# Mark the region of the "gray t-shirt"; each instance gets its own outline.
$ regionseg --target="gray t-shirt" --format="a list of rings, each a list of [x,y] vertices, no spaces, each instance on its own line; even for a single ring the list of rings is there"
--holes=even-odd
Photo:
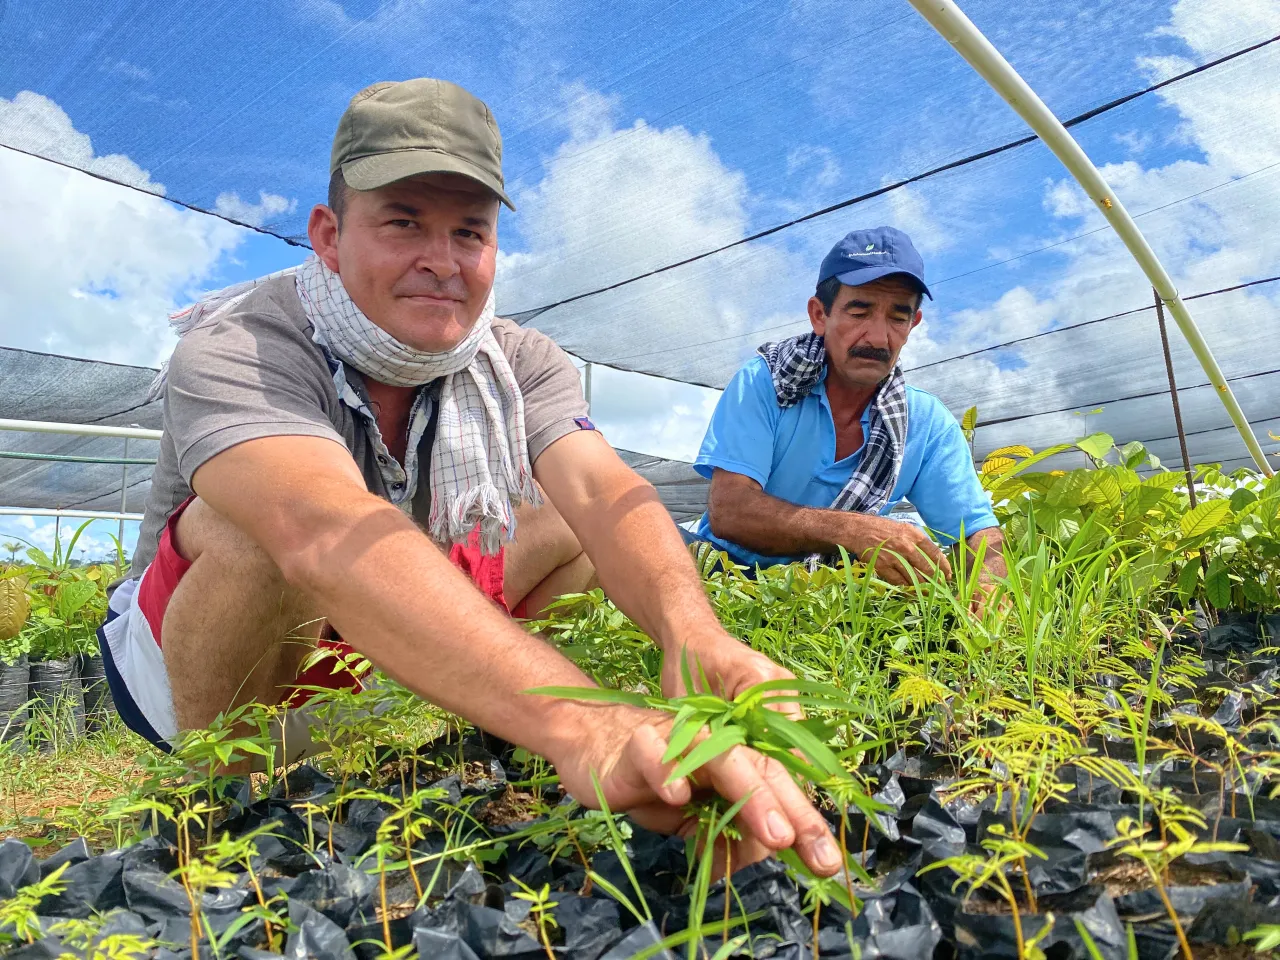
[[[191,477],[202,464],[240,442],[270,436],[314,436],[335,440],[349,449],[370,491],[391,501],[406,472],[388,456],[366,411],[368,399],[360,373],[333,360],[316,340],[297,294],[292,274],[262,283],[232,313],[183,337],[170,359],[163,405],[163,436],[129,576],[139,577],[155,554],[164,525],[174,509],[192,495]],[[591,429],[578,373],[566,353],[545,335],[500,318],[493,321],[493,331],[512,368],[523,397],[530,458],[533,462],[554,440],[580,429]],[[401,505],[425,528],[430,507],[428,469],[435,417],[416,445],[421,472],[412,499]],[[430,394],[419,399],[434,409]]]

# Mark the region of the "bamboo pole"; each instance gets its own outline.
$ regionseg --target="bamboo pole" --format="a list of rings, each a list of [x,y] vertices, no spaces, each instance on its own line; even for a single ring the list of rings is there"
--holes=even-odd
[[[914,9],[931,25],[1020,116],[1059,159],[1085,191],[1122,240],[1167,307],[1218,395],[1260,471],[1268,477],[1274,473],[1223,373],[1165,269],[1127,211],[1084,151],[1039,97],[952,0],[909,0]]]

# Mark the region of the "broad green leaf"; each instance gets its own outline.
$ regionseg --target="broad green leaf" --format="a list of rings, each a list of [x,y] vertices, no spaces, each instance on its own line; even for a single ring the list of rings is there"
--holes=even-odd
[[[1134,440],[1119,448],[1122,463],[1126,468],[1135,469],[1147,459],[1148,454],[1144,444],[1140,441]]]
[[[1248,505],[1258,500],[1256,493],[1247,487],[1241,487],[1233,492],[1230,498],[1230,505],[1233,512],[1238,513],[1242,511]]]
[[[1104,432],[1098,432],[1076,442],[1077,447],[1094,458],[1100,460],[1114,447],[1114,440],[1112,436]]]
[[[1266,588],[1252,576],[1247,576],[1243,578],[1242,589],[1246,599],[1251,603],[1260,605],[1267,599]]]
[[[1198,585],[1201,566],[1200,558],[1196,557],[1186,562],[1179,571],[1178,582],[1178,592],[1184,601],[1190,600],[1193,596]]]
[[[1184,514],[1180,522],[1180,531],[1183,537],[1188,539],[1202,536],[1211,532],[1227,522],[1233,516],[1229,501],[1222,499],[1216,499],[1202,502],[1195,508]]]
[[[1143,487],[1157,487],[1167,490],[1186,482],[1185,474],[1180,472],[1162,471],[1145,478],[1142,482]]]
[[[1129,492],[1124,498],[1123,505],[1125,519],[1129,521],[1138,520],[1144,517],[1161,502],[1171,495],[1169,488],[1143,483]]]
[[[1008,467],[1012,466],[1016,462],[1013,458],[1007,457],[992,457],[988,456],[983,462],[981,468],[981,472],[983,476],[996,474]]]
[[[964,413],[961,422],[961,429],[967,432],[970,432],[977,428],[978,416],[978,409],[976,405],[967,409]]]
[[[69,620],[92,599],[98,594],[98,585],[92,581],[84,580],[63,582],[57,589],[54,602],[54,608],[60,618],[64,620]]]
[[[1093,481],[1089,471],[1077,470],[1063,475],[1057,479],[1047,494],[1046,501],[1053,506],[1077,507],[1085,502],[1084,492]]]
[[[1031,448],[1024,445],[1010,445],[993,451],[987,455],[987,459],[996,458],[1013,458],[1024,459],[1034,456],[1034,452]]]
[[[1086,491],[1092,501],[1108,506],[1113,509],[1119,506],[1123,495],[1123,489],[1117,472],[1120,468],[1096,471]]]
[[[1231,581],[1229,572],[1226,565],[1218,556],[1211,561],[1205,580],[1205,595],[1210,604],[1220,609],[1230,606],[1231,602]]]

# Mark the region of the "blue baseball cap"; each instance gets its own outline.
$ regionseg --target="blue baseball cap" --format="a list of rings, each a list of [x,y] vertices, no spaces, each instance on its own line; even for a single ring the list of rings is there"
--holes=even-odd
[[[818,284],[832,277],[838,277],[841,283],[848,286],[863,285],[893,274],[904,274],[916,281],[924,295],[933,298],[925,283],[923,261],[907,234],[889,225],[849,232],[828,254],[821,263]]]

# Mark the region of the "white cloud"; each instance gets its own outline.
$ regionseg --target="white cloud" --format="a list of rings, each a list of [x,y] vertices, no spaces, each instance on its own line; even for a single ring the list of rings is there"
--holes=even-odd
[[[36,158],[0,149],[0,279],[0,344],[128,363],[155,365],[173,348],[166,315],[187,301],[225,256],[242,242],[245,232],[218,219],[179,209],[161,199],[98,180]],[[10,100],[0,99],[0,123],[10,143],[161,195],[165,189],[127,155],[96,156],[88,135],[76,130],[66,113],[50,99],[25,90]],[[274,201],[264,195],[260,209]]]
[[[593,370],[591,415],[593,421],[608,441],[616,447],[659,456],[690,461],[696,456],[720,391],[596,365]]]
[[[789,151],[786,158],[786,168],[788,175],[794,176],[798,174],[807,178],[809,189],[816,191],[828,190],[840,183],[842,176],[842,168],[833,150],[825,146],[801,145]]]
[[[98,156],[94,154],[89,136],[76,130],[67,114],[52,100],[31,91],[19,91],[12,100],[0,99],[0,128],[4,128],[6,145],[35,154],[159,195],[166,193],[164,186],[151,180],[150,175],[127,156],[120,154]]]
[[[214,211],[221,215],[252,226],[261,226],[270,222],[281,215],[293,213],[298,205],[296,200],[263,191],[259,191],[259,203],[255,204],[243,200],[234,192],[224,192],[219,194],[215,200]]]
[[[515,194],[524,250],[499,255],[498,309],[512,312],[613,283],[740,239],[748,232],[753,197],[742,172],[724,164],[708,136],[679,127],[659,128],[640,120],[619,131],[614,101],[577,85],[565,90],[567,139],[546,162],[542,181]],[[690,269],[672,271],[539,316],[532,322],[574,353],[606,363],[626,363],[657,354],[691,366],[672,375],[711,377],[712,371],[694,368],[707,351],[682,346],[762,328],[762,316],[801,322],[813,266],[779,246],[759,243],[722,253]],[[681,416],[700,417],[695,403]]]

